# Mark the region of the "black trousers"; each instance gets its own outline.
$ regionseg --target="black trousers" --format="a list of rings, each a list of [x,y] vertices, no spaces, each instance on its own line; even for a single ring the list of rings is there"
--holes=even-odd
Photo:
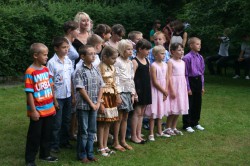
[[[214,67],[213,68],[213,63],[215,60],[215,64],[217,65],[217,74],[221,74],[221,69],[228,61],[232,59],[232,57],[230,56],[225,56],[217,55],[215,56],[210,56],[206,58],[206,61],[208,68],[210,74],[215,74]]]
[[[244,72],[245,76],[249,76],[250,66],[250,57],[246,58],[244,60],[240,62],[237,60],[235,62],[235,73],[236,75],[240,75],[240,66],[243,66],[244,68]]]
[[[49,144],[51,133],[51,128],[53,121],[53,116],[50,116],[46,117],[40,117],[38,121],[32,121],[34,120],[30,119],[29,129],[28,129],[26,145],[25,154],[25,159],[26,163],[32,162],[36,161],[35,160],[36,155],[38,152],[40,146],[40,150],[39,157],[42,158],[50,156],[50,151]]]
[[[189,77],[189,82],[192,93],[192,95],[189,95],[189,108],[188,113],[187,115],[183,115],[183,129],[185,129],[188,127],[193,127],[199,124],[200,116],[201,112],[202,98],[202,84],[201,77],[199,76],[197,77]]]

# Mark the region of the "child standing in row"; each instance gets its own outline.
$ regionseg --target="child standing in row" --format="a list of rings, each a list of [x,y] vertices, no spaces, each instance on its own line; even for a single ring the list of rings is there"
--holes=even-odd
[[[51,148],[52,152],[58,153],[60,147],[67,148],[73,148],[69,141],[70,137],[69,132],[71,113],[71,103],[74,102],[73,86],[71,76],[74,70],[73,69],[72,62],[67,55],[68,54],[69,44],[67,39],[63,37],[55,37],[52,44],[53,45],[56,53],[54,55],[48,62],[47,66],[49,70],[49,73],[52,78],[54,82],[55,95],[56,99],[54,103],[58,113],[54,116],[54,121],[52,129]]]
[[[169,61],[168,64],[169,86],[169,96],[167,100],[167,106],[168,115],[166,125],[167,129],[163,132],[169,135],[183,135],[182,132],[176,129],[178,119],[179,115],[184,115],[188,114],[188,96],[186,80],[185,75],[185,63],[181,58],[183,57],[184,53],[183,47],[181,43],[174,43],[170,45],[170,49],[172,57]]]
[[[144,144],[145,142],[141,135],[142,121],[144,113],[144,111],[147,105],[152,103],[151,90],[150,78],[149,69],[149,62],[146,58],[148,55],[149,51],[151,47],[151,43],[145,39],[141,39],[136,45],[137,55],[132,61],[135,74],[134,80],[136,92],[134,108],[135,109],[133,115],[131,125],[132,129],[131,136],[131,141],[138,144]]]
[[[129,145],[127,144],[125,139],[126,137],[127,122],[129,111],[130,113],[133,109],[134,97],[135,93],[134,76],[133,65],[130,59],[128,58],[132,56],[133,47],[131,42],[123,39],[119,42],[118,46],[119,56],[114,66],[115,66],[116,70],[116,79],[118,91],[122,93],[120,94],[122,101],[122,105],[118,106],[119,120],[114,123],[114,142],[113,147],[118,150],[121,151],[125,151],[125,149],[132,150],[133,148]],[[119,141],[119,130],[120,132],[120,144]]]
[[[111,38],[105,43],[106,46],[110,46],[116,49],[118,49],[118,43],[123,37],[124,35],[125,37],[125,27],[124,29],[123,25],[119,24],[116,24],[112,26],[112,30],[111,34],[112,34]]]
[[[203,57],[199,54],[199,52],[201,48],[201,41],[198,37],[193,37],[189,39],[188,43],[191,49],[191,51],[183,57],[186,67],[185,74],[186,76],[189,101],[189,110],[187,115],[183,115],[183,129],[184,129],[188,132],[194,132],[193,128],[191,127],[194,127],[199,130],[204,130],[204,128],[199,124],[201,109],[202,100],[202,96],[205,92],[204,87],[204,74],[205,66]]]
[[[151,80],[152,103],[152,104],[148,106],[147,106],[145,114],[149,117],[150,117],[150,131],[149,140],[151,141],[155,141],[154,136],[154,129],[155,119],[157,119],[157,127],[158,131],[156,135],[156,136],[167,137],[171,137],[168,135],[163,133],[162,130],[162,122],[161,120],[163,116],[167,115],[166,108],[167,110],[167,104],[166,100],[168,95],[168,68],[167,64],[163,61],[165,57],[165,49],[164,47],[159,45],[160,46],[155,46],[152,51],[153,54],[155,59],[155,62],[153,62],[150,68]]]
[[[32,65],[28,67],[25,73],[25,90],[27,98],[27,114],[30,119],[29,129],[28,129],[26,145],[25,154],[25,158],[26,166],[36,166],[35,161],[36,155],[40,147],[39,158],[46,161],[50,162],[54,162],[58,160],[57,158],[50,155],[49,140],[50,142],[51,127],[53,123],[53,117],[56,112],[55,108],[53,104],[54,97],[52,89],[53,83],[52,79],[49,75],[49,71],[47,67],[42,66],[46,64],[48,57],[48,48],[44,44],[40,43],[33,43],[30,48],[30,52],[34,60]]]
[[[105,46],[102,52],[102,61],[99,66],[99,69],[103,79],[105,86],[103,87],[103,91],[102,102],[97,116],[98,126],[98,150],[102,155],[103,156],[107,157],[111,151],[108,147],[107,145],[110,126],[111,123],[116,121],[119,120],[117,106],[121,104],[121,99],[115,81],[115,70],[114,66],[113,66],[116,61],[116,59],[118,56],[118,51],[112,47],[110,46]]]
[[[75,76],[75,85],[77,92],[78,97],[77,98],[77,106],[76,104],[77,111],[78,125],[77,148],[77,157],[81,162],[86,163],[93,161],[97,161],[97,158],[94,157],[94,152],[93,148],[94,142],[94,137],[96,133],[96,122],[97,112],[100,106],[101,102],[102,92],[102,88],[104,85],[101,75],[98,70],[94,67],[93,63],[95,59],[95,47],[88,45],[79,48],[79,53],[84,61],[82,66],[76,71]]]

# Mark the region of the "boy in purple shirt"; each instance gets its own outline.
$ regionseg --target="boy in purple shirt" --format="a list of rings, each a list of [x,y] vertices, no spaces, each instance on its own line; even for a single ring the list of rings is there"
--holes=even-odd
[[[204,87],[204,74],[205,66],[203,57],[198,53],[200,51],[201,47],[201,41],[198,37],[193,37],[189,39],[188,44],[190,47],[191,51],[183,57],[183,59],[186,65],[185,73],[187,82],[187,87],[189,98],[189,111],[188,115],[183,115],[183,129],[184,129],[188,132],[194,132],[193,128],[191,127],[194,127],[199,130],[204,130],[204,129],[199,123],[201,110],[202,96],[205,92]]]

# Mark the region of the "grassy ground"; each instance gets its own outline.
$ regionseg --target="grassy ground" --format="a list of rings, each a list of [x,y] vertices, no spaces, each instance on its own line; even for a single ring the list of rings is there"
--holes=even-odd
[[[249,139],[250,135],[249,129],[250,123],[249,119],[250,117],[250,81],[241,79],[235,80],[228,77],[206,76],[206,92],[203,101],[201,124],[207,129],[204,131],[191,134],[184,132],[184,136],[178,136],[166,139],[156,138],[156,142],[151,142],[144,145],[138,145],[132,144],[135,150],[123,152],[119,152],[108,158],[104,158],[98,155],[99,162],[91,165],[136,165],[157,165],[161,166],[170,165],[250,165],[250,143]],[[25,96],[22,85],[15,87],[4,87],[0,88],[0,166],[24,165],[24,151],[27,129],[29,120],[26,116],[26,111]],[[60,161],[57,163],[45,163],[38,160],[36,164],[43,166],[47,165],[56,166],[83,165],[76,160],[74,149],[62,151],[58,156]],[[181,127],[181,120],[180,118],[178,126]],[[143,131],[145,135],[148,135],[148,131]]]

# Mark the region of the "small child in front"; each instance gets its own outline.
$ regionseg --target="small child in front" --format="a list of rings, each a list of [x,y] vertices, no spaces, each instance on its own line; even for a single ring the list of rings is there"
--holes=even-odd
[[[96,124],[97,111],[100,107],[102,94],[102,88],[104,85],[100,72],[96,69],[92,63],[94,62],[96,53],[94,47],[89,45],[85,45],[79,49],[79,53],[84,61],[81,67],[76,71],[75,76],[75,85],[77,92],[77,106],[76,104],[77,112],[78,124],[77,147],[77,157],[81,162],[86,163],[93,161],[97,161],[97,158],[94,157],[94,152],[93,148],[94,142],[94,138],[97,129]]]
[[[151,141],[155,141],[154,136],[154,129],[155,119],[157,119],[157,127],[158,133],[157,131],[156,136],[161,137],[171,137],[168,135],[163,133],[162,130],[162,120],[163,116],[167,115],[167,99],[166,101],[168,94],[168,68],[167,64],[163,61],[165,57],[165,49],[163,46],[159,45],[154,47],[152,51],[155,59],[150,68],[151,82],[152,102],[152,104],[147,106],[146,109],[145,113],[149,118],[150,116],[150,134],[148,138]]]
[[[198,37],[193,37],[189,39],[188,44],[191,50],[190,52],[183,57],[183,61],[185,62],[186,67],[185,73],[186,77],[188,94],[189,100],[189,108],[188,113],[187,115],[183,115],[183,129],[184,129],[188,132],[194,132],[193,128],[191,127],[194,127],[199,130],[204,130],[204,128],[199,124],[201,109],[202,100],[202,96],[205,92],[204,87],[204,74],[205,66],[203,57],[199,54],[199,52],[201,48],[201,41]]]
[[[49,141],[50,141],[51,128],[53,121],[53,117],[56,112],[53,102],[54,98],[52,89],[53,83],[52,79],[49,75],[49,71],[47,67],[42,65],[45,65],[48,59],[48,48],[44,44],[40,43],[33,43],[30,48],[30,52],[32,55],[34,60],[32,65],[28,67],[25,73],[25,90],[27,98],[27,113],[30,118],[29,131],[28,129],[27,137],[25,153],[25,158],[26,166],[36,166],[35,161],[36,155],[40,147],[39,159],[50,162],[55,162],[59,160],[57,158],[50,155]]]

